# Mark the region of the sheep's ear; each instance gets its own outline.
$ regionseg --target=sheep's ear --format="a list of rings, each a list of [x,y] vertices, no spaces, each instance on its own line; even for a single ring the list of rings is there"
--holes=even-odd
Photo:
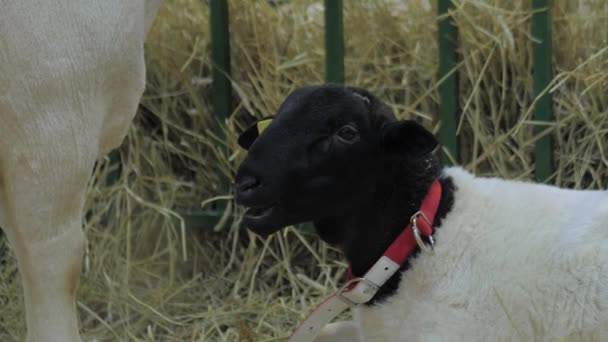
[[[384,151],[392,155],[399,155],[411,158],[419,158],[433,152],[438,148],[439,144],[434,135],[422,126],[414,121],[408,120],[384,124],[381,131],[382,139],[382,146]]]
[[[239,136],[238,141],[239,146],[247,150],[248,150],[257,138],[268,126],[274,118],[274,116],[270,116],[260,120],[255,123],[248,128]]]

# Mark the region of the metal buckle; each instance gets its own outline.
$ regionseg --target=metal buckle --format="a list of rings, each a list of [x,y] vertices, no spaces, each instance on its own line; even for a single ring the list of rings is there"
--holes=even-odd
[[[419,247],[424,251],[431,253],[434,249],[434,240],[432,236],[428,236],[428,244],[422,240],[420,231],[417,225],[417,221],[420,216],[428,223],[429,227],[432,227],[432,224],[425,214],[421,211],[418,211],[410,218],[410,222],[412,226],[412,230],[414,234],[415,239]]]
[[[350,280],[345,283],[336,293],[336,297],[343,301],[351,307],[359,305],[361,303],[356,303],[349,299],[343,296],[343,292],[349,288],[353,283],[358,283],[362,282],[366,283],[369,287],[368,289],[374,289],[376,293],[380,287],[364,277],[358,277]],[[364,293],[367,293],[368,290],[365,290]]]

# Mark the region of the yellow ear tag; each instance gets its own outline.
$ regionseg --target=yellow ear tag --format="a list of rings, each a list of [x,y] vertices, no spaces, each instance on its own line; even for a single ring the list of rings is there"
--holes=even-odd
[[[258,136],[259,135],[268,127],[268,126],[272,121],[272,119],[265,119],[267,120],[262,120],[257,123]]]

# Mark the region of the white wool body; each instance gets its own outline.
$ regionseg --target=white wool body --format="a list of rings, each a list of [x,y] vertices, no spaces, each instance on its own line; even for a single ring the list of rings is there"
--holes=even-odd
[[[455,186],[454,205],[435,234],[436,242],[434,253],[421,253],[411,261],[411,268],[404,273],[397,292],[386,300],[370,307],[362,306],[355,309],[355,320],[363,341],[376,342],[417,341],[556,341],[561,338],[570,341],[608,341],[608,191],[578,191],[525,182],[476,177],[460,168],[447,168],[443,174],[452,178]]]

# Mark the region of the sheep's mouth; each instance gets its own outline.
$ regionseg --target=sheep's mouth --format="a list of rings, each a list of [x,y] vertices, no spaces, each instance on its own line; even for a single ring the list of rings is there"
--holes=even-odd
[[[248,208],[245,213],[245,217],[251,220],[255,220],[258,221],[266,218],[270,216],[274,210],[276,206],[276,204],[270,204],[272,205],[261,206],[257,206]]]
[[[277,231],[283,227],[279,222],[280,216],[278,203],[274,203],[270,205],[256,206],[249,207],[246,211],[243,218],[243,222],[246,227],[253,232],[263,237],[265,237]]]

